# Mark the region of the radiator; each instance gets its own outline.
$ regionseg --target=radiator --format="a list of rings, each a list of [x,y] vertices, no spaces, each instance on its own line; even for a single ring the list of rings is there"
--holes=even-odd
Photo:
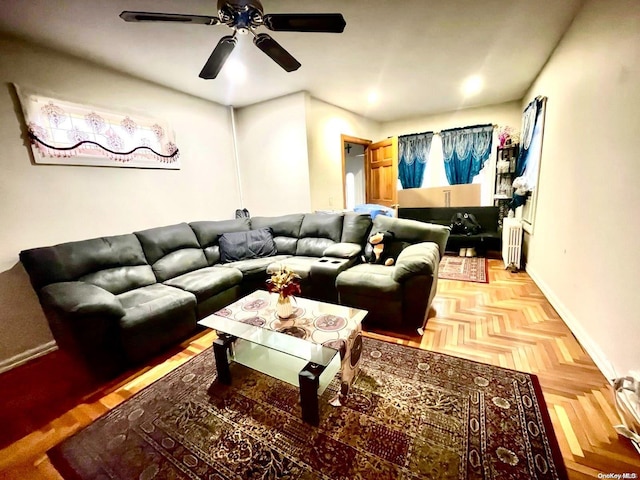
[[[502,254],[505,266],[505,268],[516,269],[520,269],[521,267],[523,232],[522,220],[514,218],[504,218],[503,223]]]

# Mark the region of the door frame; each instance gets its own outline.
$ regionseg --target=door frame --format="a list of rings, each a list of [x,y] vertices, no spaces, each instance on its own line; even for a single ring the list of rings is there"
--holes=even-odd
[[[373,143],[371,140],[361,138],[343,134],[341,134],[341,152],[342,170],[343,202],[342,207],[346,210],[346,166],[345,143],[355,144],[364,146],[366,155],[366,149],[369,145]],[[365,164],[364,172],[365,170],[365,192],[368,192],[368,186],[369,182],[368,171]],[[366,163],[366,156],[365,156],[363,161]]]

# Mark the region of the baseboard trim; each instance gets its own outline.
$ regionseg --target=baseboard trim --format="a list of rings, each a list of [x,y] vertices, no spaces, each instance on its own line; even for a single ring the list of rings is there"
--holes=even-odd
[[[592,359],[598,368],[609,381],[617,377],[614,366],[607,358],[603,351],[585,330],[578,320],[556,295],[552,290],[528,264],[525,270],[537,285],[579,342]]]
[[[53,340],[37,347],[33,348],[0,362],[0,374],[10,370],[26,363],[29,361],[42,356],[58,349],[57,343]]]

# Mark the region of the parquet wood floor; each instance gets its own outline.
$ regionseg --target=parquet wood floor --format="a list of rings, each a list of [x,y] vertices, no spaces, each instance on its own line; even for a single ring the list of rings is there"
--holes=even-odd
[[[538,375],[570,479],[599,478],[608,473],[640,475],[640,456],[626,439],[618,437],[612,426],[618,423],[609,384],[531,279],[526,273],[508,273],[500,260],[489,260],[489,284],[441,280],[434,304],[436,314],[429,321],[423,337],[392,337],[381,332],[366,334],[373,337],[532,373]],[[0,479],[61,479],[46,457],[46,450],[88,424],[138,391],[210,346],[214,333],[204,333],[183,344],[175,352],[139,370],[130,372],[112,383],[79,389],[77,385],[81,377],[61,355],[52,355],[0,376],[0,409],[4,419],[14,419],[12,433],[26,428],[25,435],[0,449]]]

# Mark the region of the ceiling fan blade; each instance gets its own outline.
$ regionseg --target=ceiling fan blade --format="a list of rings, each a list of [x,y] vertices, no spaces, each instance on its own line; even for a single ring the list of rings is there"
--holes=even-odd
[[[226,36],[222,37],[213,51],[200,73],[198,77],[205,79],[215,79],[228,57],[231,53],[236,45],[237,39],[234,34],[231,36]]]
[[[217,17],[195,15],[175,14],[155,12],[124,11],[119,15],[122,19],[128,22],[164,22],[187,23],[207,25],[215,25],[221,23]]]
[[[285,71],[289,72],[297,70],[301,65],[296,59],[271,37],[265,33],[260,33],[254,37],[254,44],[267,55],[282,67]]]
[[[271,30],[276,31],[314,32],[337,33],[343,33],[346,23],[342,14],[336,13],[320,13],[318,14],[270,14],[264,15],[263,24]]]

